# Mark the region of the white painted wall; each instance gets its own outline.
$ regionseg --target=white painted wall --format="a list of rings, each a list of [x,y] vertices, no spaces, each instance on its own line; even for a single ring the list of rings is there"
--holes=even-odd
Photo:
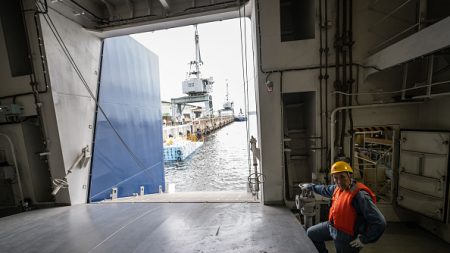
[[[258,72],[258,78],[256,90],[257,105],[259,109],[258,127],[260,131],[258,140],[261,147],[262,161],[261,160],[262,170],[266,177],[263,196],[264,204],[284,203],[284,179],[282,121],[280,86],[281,74],[277,72],[268,74],[272,71],[315,66],[319,65],[319,31],[318,22],[316,18],[316,29],[315,38],[299,41],[281,42],[279,8],[279,1],[259,1],[252,12],[253,32],[255,40],[254,49],[259,53],[255,62]],[[291,71],[283,73],[283,92],[319,91],[318,70],[303,70],[301,71]],[[316,135],[320,135],[319,98],[316,100]],[[268,93],[265,84],[266,78],[270,79],[274,84],[273,92]],[[332,52],[331,39],[334,31],[329,30],[329,44]],[[316,164],[320,164],[320,152],[316,152]],[[333,61],[334,54],[330,53],[329,64]],[[316,15],[318,15],[318,0],[316,3]],[[259,17],[261,23],[257,23]],[[311,170],[318,170],[316,167]]]

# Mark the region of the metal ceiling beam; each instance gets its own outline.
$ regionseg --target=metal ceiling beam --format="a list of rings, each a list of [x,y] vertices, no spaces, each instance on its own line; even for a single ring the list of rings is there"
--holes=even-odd
[[[208,94],[206,94],[204,95],[188,96],[176,98],[172,98],[171,101],[171,103],[182,104],[188,103],[192,103],[208,101],[210,100],[210,95]]]
[[[444,19],[396,43],[367,58],[366,63],[367,65],[376,66],[380,69],[385,69],[411,60],[423,56],[450,46],[450,33],[447,31],[450,26],[450,16]],[[369,75],[375,72],[370,70],[369,71]]]
[[[228,1],[219,6],[213,6],[209,9],[205,8],[197,8],[179,13],[177,13],[167,17],[149,16],[150,17],[141,18],[134,20],[122,20],[122,22],[112,22],[109,24],[102,27],[93,28],[91,31],[98,36],[102,38],[112,37],[137,33],[153,31],[177,27],[230,19],[240,17],[242,14],[248,18],[251,14],[252,0],[247,0],[244,14],[243,10],[244,8],[241,4],[241,11],[238,9],[235,1]]]

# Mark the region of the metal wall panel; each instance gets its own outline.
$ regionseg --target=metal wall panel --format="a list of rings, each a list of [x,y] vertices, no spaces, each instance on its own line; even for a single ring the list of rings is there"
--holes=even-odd
[[[447,155],[439,154],[428,154],[416,152],[411,152],[403,149],[400,161],[401,166],[400,169],[403,172],[439,179],[440,179],[447,174]]]
[[[445,187],[442,186],[442,181],[432,178],[414,175],[415,174],[400,173],[399,182],[399,186],[407,189],[411,189],[424,194],[437,197],[442,198],[444,197]]]
[[[450,134],[446,132],[405,131],[401,131],[400,164],[398,199],[398,204],[403,207],[444,222],[447,218],[445,214],[448,197],[448,179],[447,181],[448,170],[449,138]]]
[[[399,205],[416,212],[438,220],[443,221],[444,219],[444,204],[441,198],[438,198],[422,194],[406,189],[400,187],[398,195],[398,203]]]
[[[402,149],[404,150],[421,152],[425,153],[440,154],[448,154],[449,133],[443,132],[433,132],[411,131],[402,131],[401,139],[402,141]]]
[[[157,56],[129,36],[106,39],[104,42],[99,99],[100,104],[114,128],[108,123],[105,117],[99,110],[97,115],[90,195],[90,201],[98,201],[110,197],[112,187],[118,187],[118,197],[128,196],[139,192],[140,186],[144,186],[146,194],[159,192],[161,186],[164,191],[164,174],[162,136],[162,119],[160,106],[159,73]],[[121,142],[114,129],[118,132],[126,145]]]

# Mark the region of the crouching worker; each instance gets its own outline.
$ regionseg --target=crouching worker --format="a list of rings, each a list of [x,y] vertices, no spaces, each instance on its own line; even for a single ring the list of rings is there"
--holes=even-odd
[[[326,197],[331,198],[331,204],[328,221],[317,224],[307,229],[307,234],[314,244],[320,253],[328,252],[324,242],[334,240],[335,247],[337,253],[342,253],[359,252],[362,247],[366,244],[375,242],[380,238],[386,227],[386,222],[384,217],[376,206],[376,200],[375,195],[368,187],[361,183],[355,182],[352,177],[353,171],[350,165],[342,160],[333,164],[331,171],[331,175],[335,185],[327,185],[301,184],[300,186],[303,190],[306,189],[312,190],[316,193]]]

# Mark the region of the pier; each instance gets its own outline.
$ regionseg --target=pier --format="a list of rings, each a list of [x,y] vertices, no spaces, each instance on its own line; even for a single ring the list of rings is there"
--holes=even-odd
[[[184,138],[192,140],[188,135],[195,134],[199,134],[203,137],[233,122],[234,120],[233,115],[228,115],[226,116],[216,116],[205,118],[198,118],[189,123],[180,125],[166,126],[163,127],[163,137],[165,142],[168,139],[170,134],[173,137],[179,136],[181,132]]]
[[[227,116],[216,116],[208,118],[202,118],[196,119],[192,122],[193,128],[193,129],[197,131],[197,129],[201,131],[202,136],[208,135],[216,130],[221,128],[233,122],[234,118],[232,114]]]
[[[231,115],[226,116],[216,116],[205,118],[199,118],[187,124],[172,126],[163,126],[163,133],[164,161],[180,161],[186,159],[200,147],[202,146],[204,137],[221,128],[233,122],[235,118]]]

